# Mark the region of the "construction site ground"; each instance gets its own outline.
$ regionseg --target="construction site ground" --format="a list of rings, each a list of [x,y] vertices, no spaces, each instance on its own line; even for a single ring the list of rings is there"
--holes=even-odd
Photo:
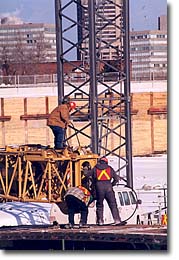
[[[121,226],[114,226],[110,225],[102,226],[93,225],[88,228],[81,228],[65,229],[64,226],[51,226],[19,227],[0,228],[0,249],[9,250],[60,250],[64,251],[69,250],[167,250],[167,226],[155,225],[127,225]]]

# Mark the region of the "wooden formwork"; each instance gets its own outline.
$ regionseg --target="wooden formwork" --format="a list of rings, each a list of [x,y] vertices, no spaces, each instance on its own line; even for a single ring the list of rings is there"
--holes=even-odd
[[[86,153],[80,154],[80,152],[70,152],[67,148],[65,151],[61,152],[48,147],[44,147],[40,145],[23,145],[19,146],[10,146],[0,149],[0,195],[1,201],[12,201],[55,202],[61,202],[68,187],[73,186],[81,185],[82,170],[83,172],[82,165],[85,161],[88,161],[92,167],[96,164],[98,155],[90,153]]]

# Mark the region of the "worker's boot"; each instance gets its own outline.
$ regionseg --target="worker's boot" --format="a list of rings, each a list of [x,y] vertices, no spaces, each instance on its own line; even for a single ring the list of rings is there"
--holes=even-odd
[[[63,227],[66,229],[71,229],[75,226],[74,225],[73,226],[70,222],[69,224],[67,224]]]
[[[104,225],[104,221],[100,220],[98,220],[97,223],[97,225],[102,226]]]
[[[115,222],[111,224],[115,226],[120,226],[128,224],[127,223],[127,221],[115,221]]]
[[[90,226],[86,224],[80,223],[79,226],[79,228],[89,228]]]
[[[97,225],[101,226],[104,225],[103,214],[103,208],[97,208],[96,214],[97,216]]]

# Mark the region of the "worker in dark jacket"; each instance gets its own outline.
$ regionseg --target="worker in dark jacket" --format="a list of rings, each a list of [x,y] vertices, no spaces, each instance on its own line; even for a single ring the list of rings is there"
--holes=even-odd
[[[97,202],[96,203],[96,207],[97,221],[98,225],[103,225],[104,223],[103,214],[103,210],[104,206],[103,205],[104,199],[106,199],[112,214],[114,220],[114,224],[117,225],[121,223],[121,220],[117,206],[117,203],[115,198],[115,194],[113,190],[113,186],[119,181],[119,176],[117,175],[112,167],[108,165],[108,159],[104,157],[100,158],[98,162],[91,171],[85,172],[85,176],[87,177],[92,176],[92,178],[96,187],[96,198]]]
[[[66,96],[65,96],[63,100],[61,105],[57,106],[50,114],[47,121],[47,124],[51,129],[54,135],[54,148],[58,150],[58,149],[62,149],[65,148],[65,141],[64,143],[66,130],[70,122],[70,111],[76,107],[76,105],[74,102],[70,102],[70,97]]]
[[[69,224],[64,227],[69,228],[73,228],[75,224],[74,220],[74,216],[76,213],[80,213],[81,215],[79,226],[81,228],[85,227],[89,227],[87,224],[88,211],[88,207],[92,200],[90,191],[88,189],[83,186],[80,185],[76,187],[70,187],[67,191],[64,197],[67,204],[68,210],[68,214]]]

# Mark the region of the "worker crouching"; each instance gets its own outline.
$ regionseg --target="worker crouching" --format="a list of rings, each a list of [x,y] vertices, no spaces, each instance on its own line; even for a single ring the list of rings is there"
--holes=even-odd
[[[68,210],[68,216],[69,224],[65,226],[67,227],[65,228],[72,228],[75,226],[74,217],[76,213],[80,213],[81,215],[79,225],[80,228],[85,228],[90,227],[87,225],[88,211],[88,207],[89,205],[93,200],[92,196],[89,190],[85,187],[84,183],[83,181],[83,186],[80,185],[76,187],[70,187],[67,191],[65,195],[65,200],[67,204]]]

